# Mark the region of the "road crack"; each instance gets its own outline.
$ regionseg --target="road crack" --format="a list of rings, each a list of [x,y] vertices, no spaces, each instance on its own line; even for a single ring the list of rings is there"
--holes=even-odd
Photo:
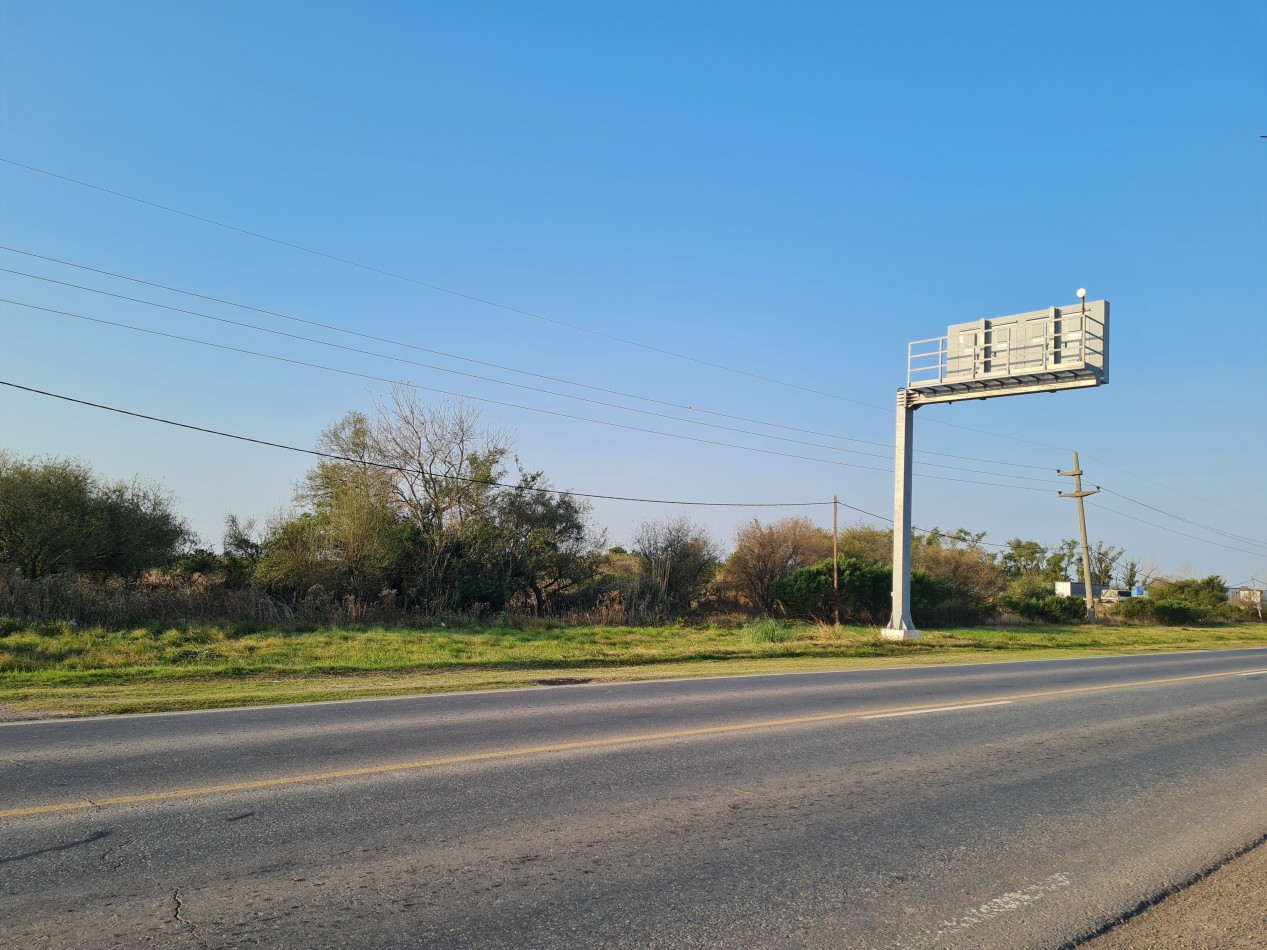
[[[183,898],[179,888],[174,888],[173,893],[173,919],[188,927],[191,934],[199,943],[202,947],[209,948],[210,944],[200,932],[196,924],[182,915],[184,903]]]
[[[112,856],[116,855],[124,849],[134,844],[134,839],[130,836],[116,846],[107,848],[101,854],[101,860],[109,866],[113,871],[118,872],[122,869],[124,862],[120,859],[116,858],[112,860]]]

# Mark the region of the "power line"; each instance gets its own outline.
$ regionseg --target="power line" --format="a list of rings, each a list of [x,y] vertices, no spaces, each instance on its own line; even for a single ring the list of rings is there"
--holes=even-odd
[[[885,516],[849,505],[843,502],[839,502],[840,507],[848,508],[849,510],[863,514],[883,522],[894,523],[894,518]],[[1009,545],[977,540],[972,542],[974,546],[985,546],[1006,549]],[[926,536],[931,535],[938,529],[925,529],[913,526],[912,531]]]
[[[1243,517],[1247,514],[1262,518],[1253,512],[1240,508],[1234,508],[1228,505],[1202,497],[1183,489],[1167,485],[1150,477],[1131,471],[1114,464],[1087,454],[1086,459],[1100,463],[1124,474],[1172,492],[1186,496],[1200,502],[1231,511]]]
[[[402,380],[398,380],[326,365],[188,337],[23,302],[0,298],[0,302],[106,326],[298,366],[391,385],[396,384],[423,391],[582,422],[681,440],[751,452],[889,474],[891,469],[821,458],[726,442],[582,416],[489,398],[451,391]],[[1047,491],[1036,487],[987,482],[937,475],[924,475],[929,479],[1033,491]],[[1029,477],[999,474],[995,477],[1024,478]]]
[[[211,321],[357,354],[557,397],[697,426],[872,458],[885,459],[889,456],[730,426],[637,408],[449,368],[433,364],[341,344],[245,322],[168,305],[6,268],[0,267],[2,272],[114,298]],[[924,466],[968,473],[1050,483],[1049,478],[985,471],[938,463],[920,462]],[[63,311],[49,311],[137,332],[151,332],[146,329],[110,321],[102,321]],[[3,300],[3,302],[40,309],[49,309],[17,301]],[[189,342],[204,342],[185,337],[174,337]]]
[[[1107,488],[1101,488],[1106,494],[1110,494],[1136,505],[1159,513],[1187,524],[1239,542],[1263,547],[1267,550],[1267,543],[1219,529],[1182,516],[1169,511],[1143,502]]]
[[[1116,510],[1097,503],[1086,502],[1091,506],[1118,516],[1157,528],[1167,533],[1195,540],[1227,550],[1258,557],[1263,557],[1263,551],[1249,551],[1223,544],[1219,542],[1181,532]]]
[[[502,310],[561,326],[653,352],[758,380],[888,413],[895,409],[874,404],[717,363],[599,331],[447,288],[398,273],[213,219],[10,159],[0,157],[0,162],[93,190],[295,250]],[[934,419],[932,423],[1050,449],[1067,450],[1063,447]]]
[[[762,508],[805,507],[832,506],[832,501],[763,503],[743,502],[713,502],[658,499],[581,492],[513,484],[490,480],[464,477],[366,460],[213,429],[123,409],[0,380],[0,385],[30,393],[138,419],[159,423],[187,430],[248,443],[312,456],[330,460],[370,466],[405,474],[421,475],[465,483],[592,499],[686,506]]]
[[[285,320],[477,365],[575,387],[701,414],[853,443],[892,449],[892,445],[710,410],[525,370],[392,339],[184,289],[3,245],[0,250],[241,309]],[[278,331],[133,297],[1,267],[4,272],[182,313],[286,336]],[[1013,467],[1047,471],[1050,467],[922,450],[916,450],[918,454]],[[399,358],[348,347],[357,352],[405,362]],[[452,373],[456,371],[423,363],[417,365]],[[338,346],[296,335],[294,338],[325,345]],[[584,398],[565,394],[556,394],[568,398]],[[507,385],[517,385],[500,380],[492,380]],[[639,411],[628,407],[618,408]]]
[[[0,379],[0,385],[25,392],[146,421],[159,423],[199,433],[330,460],[373,467],[405,474],[423,475],[457,482],[564,496],[602,500],[699,507],[760,508],[827,507],[836,505],[890,524],[893,519],[838,501],[792,502],[717,502],[659,499],[584,492],[508,483],[433,472],[420,468],[416,469],[331,453],[209,428],[93,402]],[[977,540],[974,544],[997,547],[1007,546]],[[932,534],[929,529],[915,528],[919,533]]]
[[[369,272],[399,280],[479,304],[549,323],[678,359],[767,382],[881,411],[892,411],[876,405],[721,364],[632,340],[448,288],[385,269],[288,241],[77,179],[6,158],[0,158],[0,162],[157,209],[295,250],[310,254]]]

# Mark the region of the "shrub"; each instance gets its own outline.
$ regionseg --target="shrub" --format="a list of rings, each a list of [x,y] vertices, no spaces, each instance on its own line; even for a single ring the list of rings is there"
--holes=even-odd
[[[1151,596],[1146,598],[1133,598],[1118,605],[1114,612],[1114,617],[1121,620],[1168,625],[1180,625],[1195,624],[1210,621],[1232,621],[1244,616],[1244,612],[1234,605],[1221,603],[1210,606],[1195,605],[1188,602],[1169,599],[1158,599]]]
[[[1035,622],[1052,623],[1075,623],[1086,620],[1086,603],[1078,598],[1057,596],[1055,592],[1054,584],[1033,575],[1027,575],[1014,579],[1006,588],[1000,598],[1002,604],[1022,617]]]
[[[842,558],[838,565],[839,591],[833,590],[831,560],[793,571],[784,579],[773,585],[775,597],[789,617],[825,622],[832,620],[838,608],[842,622],[875,625],[886,622],[891,611],[893,582],[891,568],[881,563]],[[916,624],[963,622],[957,618],[976,619],[981,611],[955,599],[955,591],[949,583],[922,571],[913,571],[911,582],[912,618]]]
[[[1156,623],[1168,625],[1180,625],[1196,623],[1204,619],[1205,611],[1195,605],[1181,601],[1163,600],[1148,598],[1151,608],[1152,617]]]
[[[1149,586],[1149,598],[1157,602],[1181,603],[1196,607],[1216,608],[1226,603],[1226,584],[1223,578],[1217,575],[1211,575],[1201,579],[1159,580]]]
[[[773,596],[789,617],[818,620],[830,620],[834,610],[834,601],[831,564],[830,560],[810,567],[797,569],[772,585]]]

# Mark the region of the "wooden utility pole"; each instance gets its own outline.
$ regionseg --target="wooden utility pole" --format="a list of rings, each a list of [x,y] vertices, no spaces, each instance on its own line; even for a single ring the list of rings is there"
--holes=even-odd
[[[839,588],[838,565],[838,496],[833,495],[833,595],[834,617],[835,625],[839,627]]]
[[[1097,620],[1094,603],[1094,597],[1091,573],[1090,558],[1085,516],[1084,497],[1098,493],[1099,489],[1083,490],[1081,479],[1083,473],[1080,468],[1078,453],[1074,451],[1073,455],[1074,465],[1072,470],[1057,473],[1061,476],[1072,476],[1075,480],[1075,491],[1070,493],[1061,492],[1060,497],[1077,499],[1080,528],[1085,594],[1087,609],[1087,622],[1094,624]]]

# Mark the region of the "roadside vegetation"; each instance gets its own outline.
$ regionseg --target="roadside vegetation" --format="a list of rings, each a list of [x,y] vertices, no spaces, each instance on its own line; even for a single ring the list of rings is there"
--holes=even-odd
[[[230,515],[218,548],[198,543],[162,488],[139,481],[110,483],[74,459],[22,459],[0,452],[0,708],[84,712],[213,705],[566,680],[688,675],[848,664],[961,661],[1005,654],[1063,655],[1261,643],[1265,634],[1257,604],[1228,602],[1223,578],[1164,578],[1117,547],[1098,541],[1090,552],[1093,583],[1146,587],[1148,596],[1101,607],[1102,625],[1085,626],[1082,600],[1057,596],[1055,584],[1081,575],[1078,546],[1069,540],[1050,546],[1019,538],[989,547],[980,533],[934,530],[913,540],[912,613],[926,635],[920,642],[888,643],[875,630],[889,618],[892,531],[857,523],[840,531],[834,564],[832,534],[804,518],[746,522],[724,545],[685,516],[645,520],[622,545],[613,545],[585,503],[521,465],[505,435],[487,427],[468,405],[424,405],[411,390],[397,390],[368,415],[351,412],[324,433],[316,448],[323,455],[296,490],[293,507],[262,525]]]
[[[920,641],[886,642],[876,629],[763,619],[742,625],[615,627],[528,622],[516,627],[481,626],[401,628],[221,625],[113,630],[58,624],[5,624],[0,635],[0,718],[150,711],[536,685],[941,663],[1267,646],[1267,624],[1247,623],[1211,626],[1033,625],[1018,628],[976,627],[926,631]]]

